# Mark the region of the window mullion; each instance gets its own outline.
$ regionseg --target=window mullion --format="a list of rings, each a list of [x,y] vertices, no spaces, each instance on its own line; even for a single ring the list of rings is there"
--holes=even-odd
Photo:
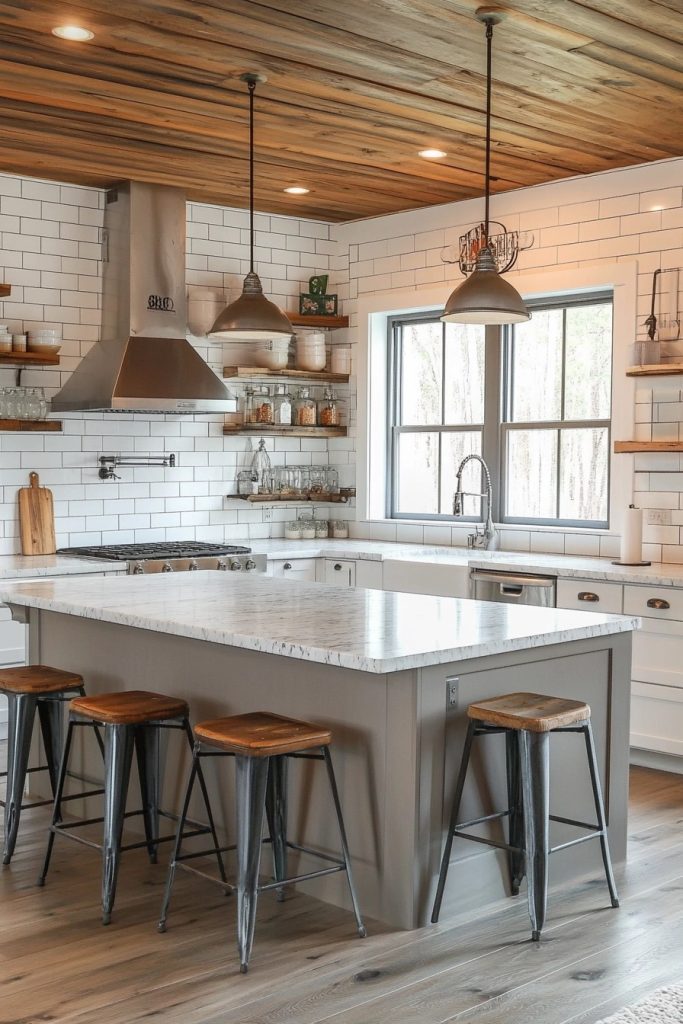
[[[484,423],[482,433],[482,456],[488,465],[491,477],[493,497],[491,512],[494,522],[501,522],[502,500],[501,493],[503,476],[502,465],[501,399],[502,391],[502,327],[493,325],[485,327],[485,356]]]

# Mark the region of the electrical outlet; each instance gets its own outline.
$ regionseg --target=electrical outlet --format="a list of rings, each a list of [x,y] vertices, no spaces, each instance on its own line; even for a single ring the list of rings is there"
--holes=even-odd
[[[646,512],[646,524],[653,526],[666,526],[671,525],[671,511],[668,509],[648,509]]]
[[[454,708],[458,706],[459,688],[459,677],[446,677],[447,693],[447,702],[449,708]]]
[[[272,522],[272,508],[263,508],[262,513],[263,511],[263,522]]]

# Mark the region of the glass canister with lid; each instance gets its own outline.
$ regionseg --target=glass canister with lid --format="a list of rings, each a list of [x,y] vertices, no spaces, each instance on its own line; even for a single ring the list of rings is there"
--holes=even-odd
[[[286,384],[279,384],[275,386],[274,403],[274,423],[277,425],[292,425],[292,399]]]
[[[341,422],[341,413],[340,406],[335,393],[331,387],[325,387],[323,394],[323,398],[318,402],[318,424],[321,426],[339,426]]]
[[[249,422],[253,424],[272,425],[274,421],[274,407],[273,400],[270,393],[270,388],[266,385],[253,387],[252,409],[251,414],[252,418]]]
[[[310,387],[301,387],[298,391],[297,396],[293,404],[293,421],[296,426],[315,426],[317,417],[316,401],[311,397]]]

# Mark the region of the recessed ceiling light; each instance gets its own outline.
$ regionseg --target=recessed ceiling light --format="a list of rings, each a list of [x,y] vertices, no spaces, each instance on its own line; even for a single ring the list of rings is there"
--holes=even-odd
[[[419,156],[425,159],[438,159],[443,158],[447,156],[446,152],[439,149],[432,148],[428,148],[420,151],[418,153]]]
[[[74,25],[65,25],[52,28],[52,34],[62,39],[73,41],[88,41],[94,39],[94,32],[80,26]]]
[[[283,191],[289,194],[294,195],[303,195],[308,193],[311,191],[307,188],[302,186],[291,186],[284,189]]]

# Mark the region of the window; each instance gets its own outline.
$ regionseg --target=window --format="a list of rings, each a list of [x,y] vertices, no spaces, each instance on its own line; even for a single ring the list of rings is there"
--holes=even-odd
[[[502,522],[556,525],[608,526],[612,319],[612,296],[604,296],[533,304],[530,322],[501,329],[441,323],[437,314],[390,320],[389,515],[394,518],[443,518],[451,515],[457,467],[466,455],[474,452],[486,458],[495,483],[494,518]],[[463,471],[463,490],[481,492],[480,465],[472,460]],[[481,517],[481,498],[466,498],[465,519]]]

